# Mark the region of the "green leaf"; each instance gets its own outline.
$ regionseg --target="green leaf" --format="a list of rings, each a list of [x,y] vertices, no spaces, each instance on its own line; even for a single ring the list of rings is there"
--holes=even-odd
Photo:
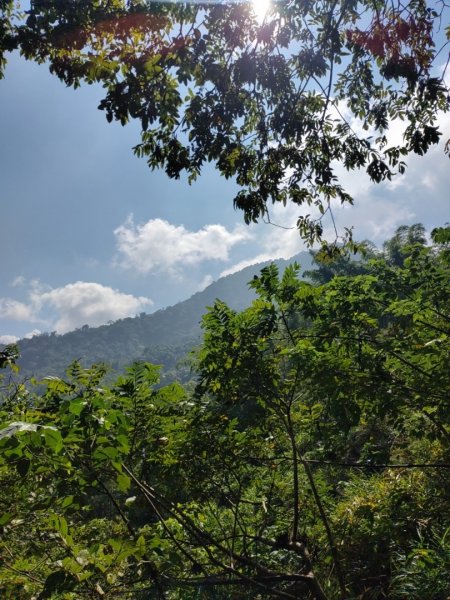
[[[61,434],[59,431],[54,428],[48,427],[43,427],[42,430],[46,444],[50,448],[56,453],[58,453],[62,450],[64,446]]]
[[[142,535],[137,538],[135,545],[136,547],[136,553],[138,556],[142,556],[145,554],[146,548],[146,543],[145,539]]]
[[[70,402],[68,407],[70,413],[76,416],[79,416],[85,407],[87,403],[85,399],[78,398],[77,399]]]
[[[111,446],[107,446],[105,447],[101,447],[96,449],[93,456],[98,460],[102,461],[109,460],[107,459],[113,460],[117,458],[118,452],[117,448]]]
[[[4,513],[0,515],[0,526],[3,526],[8,524],[13,518],[14,517],[13,513]]]
[[[118,486],[120,491],[127,492],[130,488],[131,483],[131,479],[125,474],[123,473],[119,473],[116,479],[117,483]]]
[[[61,503],[61,508],[66,508],[72,505],[74,501],[74,496],[72,495],[65,497]]]

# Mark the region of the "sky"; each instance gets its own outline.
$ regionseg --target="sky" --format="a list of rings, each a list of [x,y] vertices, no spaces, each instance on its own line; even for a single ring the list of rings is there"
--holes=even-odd
[[[288,258],[306,249],[294,226],[299,215],[299,206],[271,208],[271,221],[289,229],[263,224],[245,226],[241,212],[234,211],[232,201],[238,189],[235,184],[220,177],[210,166],[191,187],[185,179],[171,180],[161,171],[150,171],[144,159],[135,158],[131,148],[141,140],[138,124],[108,124],[102,111],[96,110],[102,95],[102,86],[85,86],[73,91],[48,72],[48,66],[27,62],[17,55],[11,55],[0,88],[0,251],[0,344],[45,332],[64,333],[84,325],[95,326],[144,312],[149,313],[185,299],[220,277],[269,258]],[[380,246],[401,224],[423,223],[428,230],[449,221],[450,162],[444,153],[444,143],[450,136],[450,115],[442,116],[443,141],[424,157],[410,156],[406,175],[396,177],[391,183],[371,184],[364,172],[343,173],[345,183],[355,199],[355,205],[333,209],[339,229],[352,226],[355,240],[369,239]],[[331,223],[326,221],[326,234],[333,238]]]

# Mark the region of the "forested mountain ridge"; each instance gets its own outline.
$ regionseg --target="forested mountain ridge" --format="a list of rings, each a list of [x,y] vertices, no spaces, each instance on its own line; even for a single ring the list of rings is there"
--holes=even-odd
[[[143,313],[139,316],[122,319],[110,324],[92,328],[84,326],[74,331],[61,335],[47,333],[28,339],[19,340],[18,344],[20,355],[18,362],[21,377],[63,375],[69,363],[73,360],[79,360],[85,367],[95,363],[105,363],[115,371],[119,371],[136,360],[143,360],[164,366],[165,371],[171,371],[181,359],[199,342],[201,334],[201,319],[208,306],[212,306],[217,298],[224,301],[236,310],[242,310],[248,307],[255,297],[254,291],[249,288],[248,283],[269,261],[249,266],[235,273],[219,279],[186,300],[151,314]],[[311,267],[312,258],[309,253],[303,252],[287,260],[280,259],[275,262],[281,270],[294,261],[299,262],[305,272]]]

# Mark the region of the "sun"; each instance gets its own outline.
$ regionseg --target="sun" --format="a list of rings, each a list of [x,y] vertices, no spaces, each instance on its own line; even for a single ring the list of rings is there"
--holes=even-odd
[[[259,24],[262,24],[271,5],[271,0],[252,0],[253,11],[256,18]]]

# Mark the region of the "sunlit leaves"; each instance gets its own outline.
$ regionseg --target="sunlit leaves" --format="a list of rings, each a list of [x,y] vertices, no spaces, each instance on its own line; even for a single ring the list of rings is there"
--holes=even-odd
[[[435,63],[441,49],[437,45],[440,24],[447,9],[434,2],[436,9],[421,2],[388,4],[313,2],[275,2],[262,23],[257,21],[248,2],[213,5],[144,2],[104,1],[84,4],[54,1],[33,3],[26,16],[13,16],[13,3],[4,2],[1,25],[0,52],[18,48],[27,58],[49,63],[50,69],[69,86],[102,81],[106,93],[99,106],[109,121],[116,120],[124,125],[134,118],[141,124],[142,138],[135,148],[136,155],[146,158],[150,168],[163,168],[169,177],[178,178],[185,172],[192,183],[210,161],[225,178],[234,178],[241,189],[234,199],[234,206],[242,211],[246,224],[265,218],[271,203],[313,204],[314,212],[298,219],[300,235],[311,243],[322,238],[321,218],[333,201],[353,202],[335,168],[340,163],[350,170],[365,169],[370,179],[378,183],[406,170],[402,158],[411,152],[422,155],[439,142],[441,133],[436,122],[439,115],[448,110],[447,89]],[[393,122],[402,127],[404,141],[391,147],[387,143],[387,131]]]

